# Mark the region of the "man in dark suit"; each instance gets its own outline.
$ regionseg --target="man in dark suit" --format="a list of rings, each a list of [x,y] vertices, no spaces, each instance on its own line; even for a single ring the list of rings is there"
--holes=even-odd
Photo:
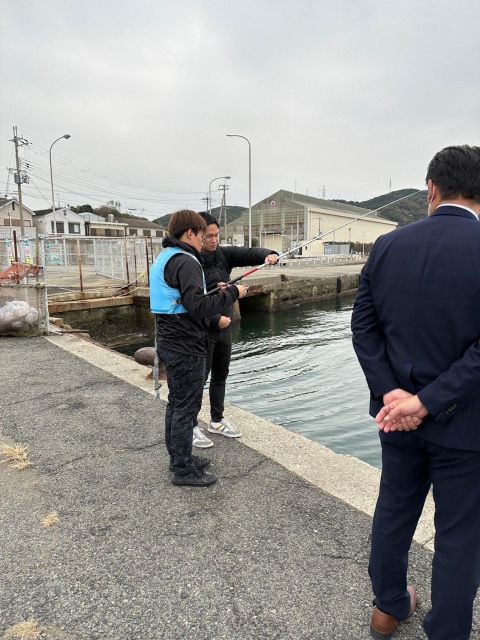
[[[434,487],[436,533],[431,585],[432,606],[423,623],[429,640],[468,640],[471,631],[473,603],[480,580],[480,226],[480,147],[459,146],[445,148],[434,156],[427,170],[428,218],[379,237],[363,270],[352,318],[353,344],[371,393],[370,412],[379,425],[383,464],[380,491],[373,522],[371,555],[369,569],[375,599],[370,629],[374,638],[389,638],[401,621],[413,613],[416,603],[415,589],[407,585],[408,552],[429,488]]]

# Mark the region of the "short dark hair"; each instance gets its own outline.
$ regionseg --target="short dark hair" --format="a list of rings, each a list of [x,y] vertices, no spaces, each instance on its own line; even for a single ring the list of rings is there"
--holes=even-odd
[[[203,218],[197,213],[191,210],[180,210],[171,215],[168,227],[168,234],[177,240],[182,236],[184,232],[190,229],[196,234],[201,231],[206,233],[206,224]]]
[[[219,228],[219,224],[216,218],[207,212],[203,212],[199,214],[203,219],[205,222],[207,226],[211,224],[216,224]]]
[[[464,145],[460,146],[450,146],[443,149],[434,156],[427,169],[426,182],[431,179],[438,189],[443,199],[448,199],[460,197],[480,203],[480,147],[476,146]]]

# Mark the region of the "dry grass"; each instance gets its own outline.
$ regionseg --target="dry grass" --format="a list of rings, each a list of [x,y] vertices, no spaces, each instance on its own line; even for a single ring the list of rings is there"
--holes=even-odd
[[[59,517],[57,512],[53,511],[45,516],[42,520],[42,526],[43,528],[47,528],[56,525],[59,521]]]
[[[29,453],[28,448],[20,444],[8,445],[4,443],[0,443],[0,454],[3,458],[2,463],[6,463],[19,470],[23,470],[31,466],[31,462],[29,458]]]
[[[29,620],[17,624],[7,629],[3,637],[6,640],[36,640],[41,637],[42,629],[36,620]]]

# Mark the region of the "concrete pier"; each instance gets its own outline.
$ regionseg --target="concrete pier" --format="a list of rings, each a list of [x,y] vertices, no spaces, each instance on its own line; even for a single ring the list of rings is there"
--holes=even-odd
[[[235,305],[236,314],[240,315],[242,311],[274,312],[292,308],[308,303],[334,298],[339,295],[353,294],[357,290],[360,271],[363,265],[360,261],[347,264],[320,264],[307,266],[275,267],[263,269],[245,279],[244,283],[249,285],[248,296]],[[58,295],[49,303],[50,315],[62,318],[66,323],[77,329],[84,329],[91,334],[94,339],[106,344],[125,344],[136,333],[143,335],[153,335],[153,323],[149,308],[149,287],[140,287],[130,292],[124,291],[114,297],[105,291]],[[235,269],[232,273],[232,279],[244,273],[244,269]]]
[[[171,485],[162,433],[164,402],[154,399],[145,368],[124,356],[72,335],[53,335],[46,338],[0,338],[2,380],[0,442],[26,444],[33,465],[21,472],[7,464],[0,465],[2,553],[0,557],[0,638],[22,621],[36,621],[45,639],[95,640],[360,640],[368,637],[371,595],[367,572],[371,518],[380,472],[353,458],[336,455],[319,445],[239,409],[228,406],[228,414],[245,434],[238,442],[216,436],[214,447],[208,451],[220,482],[208,489],[179,488]],[[420,620],[428,609],[432,535],[431,512],[427,512],[412,549],[409,578],[419,592],[419,612],[394,636],[400,640],[424,638]],[[59,523],[43,528],[42,518],[56,510]],[[476,610],[474,638],[479,638],[480,613]]]

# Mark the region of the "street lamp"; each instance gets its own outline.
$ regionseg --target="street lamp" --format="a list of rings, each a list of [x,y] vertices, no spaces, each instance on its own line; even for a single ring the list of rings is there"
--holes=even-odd
[[[249,157],[248,155],[249,163],[249,247],[252,248],[252,226],[251,203],[251,144],[248,138],[242,135],[236,134],[226,134],[227,137],[238,137],[243,139],[247,141],[249,148]]]
[[[50,147],[49,152],[50,170],[51,186],[52,204],[52,208],[54,228],[55,235],[57,230],[56,225],[55,201],[54,194],[53,177],[52,164],[52,148],[55,143],[62,139],[68,139],[72,136],[69,134],[65,134],[54,140]]]
[[[211,203],[211,186],[214,181],[222,179],[228,180],[231,179],[231,176],[219,176],[221,177],[217,177],[211,180],[209,184],[209,214],[211,215],[212,208]]]

